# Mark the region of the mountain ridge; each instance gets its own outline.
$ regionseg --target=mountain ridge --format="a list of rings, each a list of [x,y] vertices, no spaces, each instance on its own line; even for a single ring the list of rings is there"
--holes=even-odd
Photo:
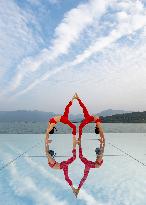
[[[53,112],[48,112],[36,110],[17,110],[15,111],[0,111],[0,122],[20,122],[29,121],[40,122],[47,121],[51,118],[58,115],[62,115],[61,114],[57,114]],[[117,110],[108,109],[96,114],[92,114],[95,115],[101,116],[103,117],[110,116],[114,114],[118,114],[130,112],[131,111]],[[75,114],[70,114],[69,117],[70,120],[73,121],[79,122],[84,118],[83,114],[79,114],[73,115]]]

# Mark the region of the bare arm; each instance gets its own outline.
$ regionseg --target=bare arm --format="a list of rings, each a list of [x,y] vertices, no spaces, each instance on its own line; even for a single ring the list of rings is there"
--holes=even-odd
[[[51,125],[49,122],[49,124],[46,131],[46,138],[47,136],[49,140],[49,133],[53,128],[55,125],[55,123],[51,123]]]
[[[101,141],[105,141],[103,129],[100,122],[97,122],[96,125],[99,129],[99,132]]]
[[[99,156],[98,157],[98,161],[97,159],[96,163],[95,167],[98,168],[102,165],[98,164],[103,162],[103,156],[105,145],[105,140],[101,142],[100,140],[100,148],[101,152]]]
[[[50,123],[52,124],[49,124],[46,131],[45,142],[45,150],[47,158],[49,155],[48,150],[49,152],[49,143],[51,143],[51,140],[49,140],[49,133],[53,128],[55,125],[55,123]]]
[[[45,141],[45,150],[46,156],[48,159],[49,156],[49,152],[48,154],[49,148],[49,143],[48,136],[46,134]]]

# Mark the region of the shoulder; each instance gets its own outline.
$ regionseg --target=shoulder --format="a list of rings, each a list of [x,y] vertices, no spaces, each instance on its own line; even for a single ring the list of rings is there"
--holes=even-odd
[[[95,123],[99,123],[97,122],[101,123],[101,118],[100,120],[99,116],[94,116],[94,119]]]

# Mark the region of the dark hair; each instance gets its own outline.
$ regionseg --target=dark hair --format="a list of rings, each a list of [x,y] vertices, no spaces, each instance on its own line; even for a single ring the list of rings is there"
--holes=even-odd
[[[56,154],[53,150],[49,150],[48,152],[53,158],[57,155]]]
[[[55,128],[57,132],[57,130],[54,126],[51,131],[50,130],[49,134],[54,134],[54,130]]]
[[[95,149],[96,154],[97,156],[101,154],[101,149],[99,147]]]
[[[95,133],[98,134],[99,134],[99,129],[96,125],[95,127]]]

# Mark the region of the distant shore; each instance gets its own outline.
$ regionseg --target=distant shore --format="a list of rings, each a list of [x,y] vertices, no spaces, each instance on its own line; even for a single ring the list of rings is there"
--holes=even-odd
[[[49,123],[45,122],[3,122],[4,123],[0,123],[0,134],[43,134],[46,132],[47,124]],[[103,127],[105,133],[146,133],[146,123],[102,123],[102,127]],[[71,128],[66,125],[62,124],[63,123],[58,123],[56,126],[56,127],[58,131],[54,133],[57,134],[68,134],[72,132]],[[86,125],[83,130],[83,133],[94,133],[95,125],[94,123],[89,123],[91,124]],[[75,123],[77,128],[77,132],[78,132],[78,128],[80,123]]]

